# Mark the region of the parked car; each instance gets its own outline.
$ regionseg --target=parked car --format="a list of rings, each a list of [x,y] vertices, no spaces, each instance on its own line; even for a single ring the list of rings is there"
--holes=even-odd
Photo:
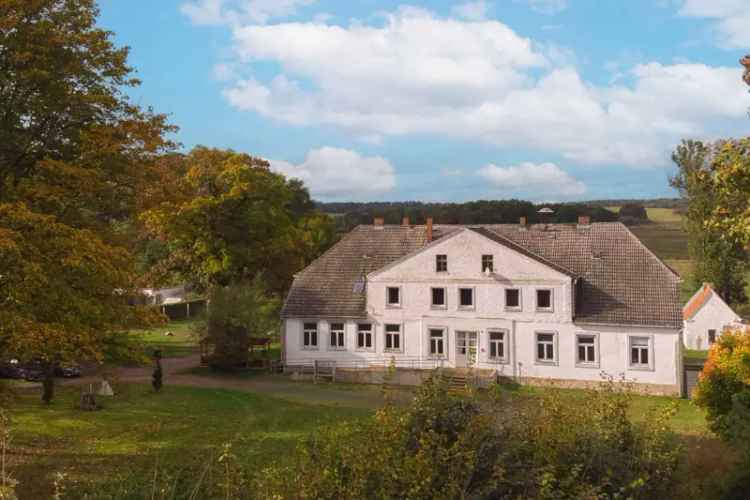
[[[44,380],[44,368],[41,362],[37,361],[31,361],[22,366],[25,372],[24,379],[28,381],[37,382]]]
[[[15,359],[11,359],[6,361],[0,362],[0,377],[4,378],[17,379],[24,379],[26,376],[26,371],[20,364],[19,360]]]
[[[56,364],[54,371],[55,376],[66,378],[72,378],[81,376],[81,370],[79,366],[75,364],[69,363],[64,364]]]

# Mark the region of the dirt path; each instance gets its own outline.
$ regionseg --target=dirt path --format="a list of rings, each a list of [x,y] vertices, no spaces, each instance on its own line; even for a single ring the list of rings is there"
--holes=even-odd
[[[182,386],[229,390],[269,395],[297,403],[358,408],[379,408],[384,402],[384,396],[379,386],[319,383],[292,381],[287,376],[266,374],[250,375],[211,374],[201,375],[187,373],[190,369],[198,367],[200,360],[198,355],[180,358],[165,358],[162,362],[164,386]],[[120,382],[133,383],[150,383],[153,367],[121,367],[116,373]],[[62,380],[62,386],[95,384],[102,380],[99,376]],[[411,399],[412,392],[408,389],[392,391],[392,397],[398,401],[406,401]]]

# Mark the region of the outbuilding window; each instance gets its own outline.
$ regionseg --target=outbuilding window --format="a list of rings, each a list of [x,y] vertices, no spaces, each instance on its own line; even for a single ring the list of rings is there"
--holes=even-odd
[[[708,341],[709,345],[711,345],[715,343],[716,339],[716,330],[714,329],[709,329],[708,332]]]

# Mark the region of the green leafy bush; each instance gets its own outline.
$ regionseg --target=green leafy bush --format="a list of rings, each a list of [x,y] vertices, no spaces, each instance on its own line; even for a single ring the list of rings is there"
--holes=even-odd
[[[460,396],[451,394],[443,381],[432,379],[421,388],[411,407],[404,409],[388,405],[367,422],[342,425],[336,432],[312,436],[300,447],[294,466],[269,468],[255,481],[256,493],[261,498],[600,498],[665,498],[674,490],[681,451],[665,423],[668,414],[655,415],[642,425],[628,419],[629,396],[611,384],[581,400],[581,406],[563,401],[556,393],[537,399],[527,399],[500,389],[492,398],[485,395]]]

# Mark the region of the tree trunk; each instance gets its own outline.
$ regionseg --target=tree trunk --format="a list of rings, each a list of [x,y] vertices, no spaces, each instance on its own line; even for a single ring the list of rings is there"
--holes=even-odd
[[[54,363],[46,363],[44,366],[44,378],[42,383],[43,387],[42,400],[45,404],[49,405],[54,397]]]

